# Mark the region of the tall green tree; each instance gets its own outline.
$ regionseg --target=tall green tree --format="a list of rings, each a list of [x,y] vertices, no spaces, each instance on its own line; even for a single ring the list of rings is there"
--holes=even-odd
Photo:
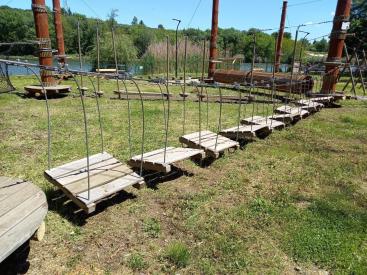
[[[348,46],[353,47],[355,47],[359,49],[363,49],[367,50],[367,38],[366,40],[367,34],[367,1],[365,0],[354,0],[352,6],[351,17],[351,27],[349,31],[350,33],[354,33],[356,37],[349,37],[347,38],[347,42]]]

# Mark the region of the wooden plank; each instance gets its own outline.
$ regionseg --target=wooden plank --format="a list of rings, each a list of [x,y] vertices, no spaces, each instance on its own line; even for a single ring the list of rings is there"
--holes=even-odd
[[[32,213],[36,209],[47,203],[45,195],[40,189],[37,193],[32,196],[27,198],[27,199],[20,202],[14,207],[4,215],[0,217],[0,236],[4,235],[7,232],[17,224]]]
[[[285,114],[291,114],[295,116],[300,116],[302,118],[307,117],[309,114],[309,112],[305,110],[301,110],[303,109],[300,107],[282,106],[275,110],[276,113]]]
[[[120,162],[111,155],[105,152],[98,154],[89,157],[90,165],[90,182],[89,187],[90,193],[90,197],[82,195],[80,197],[79,194],[88,194],[88,183],[87,158],[75,161],[44,172],[47,179],[58,187],[76,204],[88,213],[89,213],[95,210],[96,203],[115,193],[120,191],[129,186],[133,186],[141,183],[145,180],[139,176],[128,167]]]
[[[78,171],[87,167],[87,158],[83,158],[60,166],[49,170],[45,170],[46,174],[53,178],[57,178],[61,176],[64,176],[71,173]],[[93,155],[89,157],[89,161],[90,165],[92,165],[113,158],[110,154],[109,154],[105,152],[99,154]]]
[[[267,135],[271,133],[271,131],[269,127],[265,125],[245,125],[247,126],[240,125],[238,128],[238,126],[227,129],[221,131],[220,134],[229,138],[236,140],[237,138],[246,140],[250,140],[256,137],[259,137]]]
[[[1,262],[14,252],[18,248],[23,244],[29,239],[31,238],[42,222],[47,213],[47,203],[45,203],[33,211],[25,218],[15,225],[13,228],[2,235],[0,235],[0,262]]]
[[[315,107],[319,109],[323,108],[325,106],[321,103],[319,103],[315,101],[309,100],[300,100],[296,102],[298,104],[302,106],[310,106]]]
[[[117,180],[126,181],[126,183],[132,185],[143,180],[139,176],[135,177],[134,176],[135,173],[126,165],[120,163],[119,166],[114,167],[113,169],[109,169],[98,174],[94,174],[94,175],[90,177],[90,189],[92,190],[95,188],[113,181]],[[88,178],[86,177],[74,182],[65,187],[73,194],[78,194],[88,190]]]
[[[105,161],[90,165],[89,173],[90,177],[103,172],[107,170],[112,169],[117,166],[121,165],[121,162],[114,158],[112,158]],[[67,185],[76,182],[85,178],[87,178],[88,174],[87,167],[84,169],[69,173],[66,175],[54,178],[56,180],[62,185]]]
[[[267,119],[264,117],[259,116],[256,116],[252,117],[244,119],[241,120],[241,123],[245,125],[264,125],[268,126],[271,130],[280,129],[286,128],[285,127],[285,123],[275,120],[269,118]]]
[[[25,201],[33,196],[35,196],[40,190],[32,184],[29,182],[25,182],[18,186],[22,187],[16,190],[12,189],[16,192],[11,193],[7,195],[6,199],[0,201],[0,218],[8,213],[8,212],[16,207],[24,201]],[[1,194],[1,189],[0,192]]]
[[[218,158],[221,153],[231,148],[235,148],[235,149],[239,148],[239,143],[230,139],[210,131],[202,131],[193,133],[180,137],[180,142],[183,143],[192,148],[196,148],[203,149],[207,155],[213,157]]]
[[[76,197],[86,205],[90,209],[90,205],[94,205],[92,207],[100,201],[114,194],[123,190],[128,187],[133,185],[137,183],[142,183],[142,178],[135,173],[130,175],[120,178],[99,186],[91,190],[89,200],[88,197],[88,192],[86,191],[79,193]]]
[[[17,192],[22,189],[23,185],[26,181],[22,180],[6,178],[7,177],[3,177],[0,182],[1,187],[0,188],[0,202],[5,199],[10,195],[13,193]]]
[[[17,182],[18,180],[2,176],[0,176],[0,188],[10,185],[11,185]]]
[[[288,125],[295,121],[299,120],[300,116],[299,115],[291,114],[275,114],[267,118],[275,120],[282,122],[287,125]]]
[[[168,173],[171,172],[172,168],[170,164],[152,163],[148,161],[144,161],[143,159],[143,168],[144,170],[160,172],[164,173]],[[136,168],[140,168],[141,166],[141,160],[136,160],[130,159],[128,162],[129,165]]]
[[[149,152],[143,154],[143,165],[144,169],[168,173],[171,171],[171,164],[184,160],[191,158],[202,158],[206,156],[203,150],[194,149],[188,148],[181,148],[167,147],[166,152],[166,157],[164,160],[164,149],[165,148]],[[128,165],[139,168],[141,163],[141,155],[138,155],[131,158]]]

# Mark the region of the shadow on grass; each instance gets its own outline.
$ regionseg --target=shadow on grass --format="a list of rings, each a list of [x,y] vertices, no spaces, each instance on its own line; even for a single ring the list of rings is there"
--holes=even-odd
[[[165,182],[172,181],[173,181],[183,176],[192,177],[194,174],[185,170],[179,168],[174,166],[172,166],[173,170],[169,173],[168,174],[156,172],[147,173],[143,175],[145,181],[148,188],[150,188],[154,190],[159,190],[158,185]]]
[[[45,97],[43,96],[34,96],[30,95],[25,92],[18,91],[14,91],[9,94],[13,94],[23,99],[28,99],[33,98],[39,100],[45,100]],[[48,95],[48,99],[60,99],[68,97],[69,95],[65,93],[62,93],[58,94]]]
[[[53,211],[57,212],[61,216],[69,221],[73,224],[79,226],[83,226],[88,218],[97,215],[105,210],[110,207],[124,202],[128,200],[134,199],[137,197],[133,194],[123,190],[113,195],[108,197],[104,200],[97,203],[96,205],[96,209],[93,213],[89,214],[86,213],[82,210],[65,195],[59,190],[50,189],[45,192],[48,201],[49,211]]]
[[[30,249],[29,240],[22,245],[17,249],[2,262],[0,264],[0,274],[5,275],[10,275],[25,274],[27,273],[30,266],[30,264],[28,260],[29,252],[30,254]]]

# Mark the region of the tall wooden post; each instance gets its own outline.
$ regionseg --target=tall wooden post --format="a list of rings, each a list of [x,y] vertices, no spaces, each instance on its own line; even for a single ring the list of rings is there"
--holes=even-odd
[[[275,69],[274,67],[275,72],[279,72],[280,64],[281,63],[282,49],[283,38],[284,38],[285,25],[287,10],[287,6],[288,2],[289,1],[285,0],[283,1],[283,5],[281,19],[280,26],[277,39],[276,58],[275,65]]]
[[[340,65],[346,38],[347,34],[347,28],[349,20],[351,8],[352,0],[338,0],[337,6],[334,19],[333,27],[330,38],[330,42],[325,72],[326,74],[323,79],[323,83],[321,93],[334,93],[336,90],[336,86],[339,74],[339,65]]]
[[[218,26],[219,5],[219,0],[213,0],[212,19],[211,37],[210,44],[209,65],[208,74],[208,78],[212,78],[214,74],[216,67],[215,61],[217,57],[217,46]]]
[[[53,0],[53,1],[54,23],[56,35],[56,39],[58,52],[58,60],[60,64],[64,65],[66,60],[65,49],[64,42],[64,38],[62,22],[62,16],[61,9],[60,0]]]
[[[39,42],[39,64],[43,66],[52,66],[52,53],[51,42],[49,33],[48,18],[47,12],[45,4],[45,0],[32,0],[32,8],[34,17],[36,33],[37,38]],[[55,80],[51,71],[41,70],[40,75],[41,73],[41,80],[45,86],[51,86],[55,84]]]

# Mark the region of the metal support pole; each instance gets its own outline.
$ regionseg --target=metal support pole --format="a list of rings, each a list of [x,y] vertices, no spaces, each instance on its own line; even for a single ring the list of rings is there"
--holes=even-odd
[[[288,2],[289,1],[285,0],[283,1],[283,5],[281,19],[280,26],[277,39],[276,54],[275,68],[275,72],[279,72],[280,65],[281,61],[282,50],[282,46],[284,35],[285,25],[287,10],[287,6]]]
[[[174,19],[172,20],[177,21],[176,34],[176,38],[175,45],[176,43],[175,56],[175,78],[177,81],[178,75],[178,32],[179,26],[181,22],[182,21],[178,19]]]
[[[336,85],[338,80],[339,72],[339,65],[340,65],[347,32],[351,8],[352,0],[338,0],[337,6],[334,19],[333,27],[330,38],[329,49],[325,72],[326,73],[323,80],[323,85],[321,91],[323,93],[334,93],[336,90]]]
[[[34,17],[36,33],[37,38],[39,42],[39,64],[42,66],[47,66],[52,67],[52,53],[51,42],[49,32],[48,18],[47,11],[45,4],[45,0],[32,0],[32,8]],[[42,82],[44,86],[51,86],[55,84],[55,80],[53,76],[53,73],[47,70],[42,69],[40,72]]]
[[[96,33],[96,42],[97,60],[97,72],[100,73],[100,41],[99,28],[99,24],[97,20]],[[97,77],[97,92],[99,93],[101,92],[100,87],[100,79],[101,78]]]
[[[54,23],[56,35],[56,39],[58,52],[58,62],[63,66],[65,65],[66,59],[64,42],[64,38],[62,22],[62,18],[60,0],[53,0],[53,1]]]
[[[80,27],[80,23],[78,20],[77,25],[77,32],[78,46],[79,64],[80,69],[82,72],[83,68],[82,54],[81,47],[81,38]],[[84,88],[83,81],[83,77],[81,74],[80,79],[80,86],[82,95],[84,96]]]
[[[215,60],[217,57],[217,46],[218,26],[219,5],[219,0],[213,0],[212,21],[211,35],[210,46],[209,65],[208,74],[208,78],[212,78],[214,74],[216,67]]]

